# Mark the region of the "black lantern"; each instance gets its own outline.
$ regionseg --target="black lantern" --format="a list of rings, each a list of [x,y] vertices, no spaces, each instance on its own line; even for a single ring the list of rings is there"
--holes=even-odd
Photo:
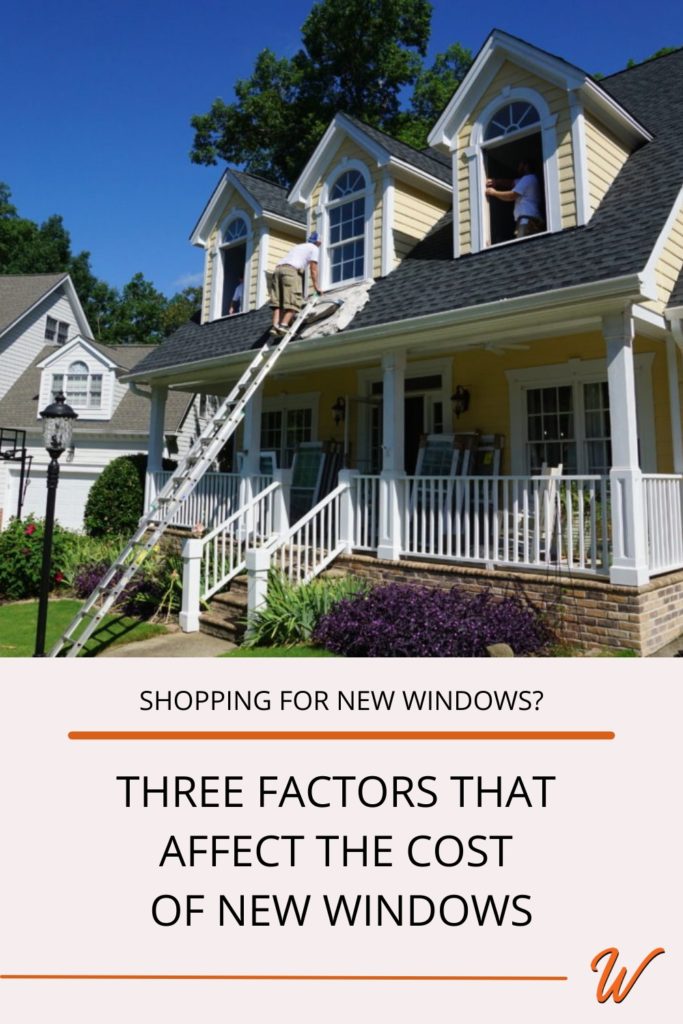
[[[346,403],[344,398],[339,395],[331,408],[334,416],[334,421],[337,426],[345,420],[346,410]]]
[[[40,413],[43,420],[43,431],[44,445],[51,459],[47,469],[47,496],[42,558],[42,569],[34,657],[45,657],[45,638],[47,618],[48,597],[50,586],[55,503],[59,476],[59,458],[65,450],[70,449],[72,445],[73,421],[77,418],[77,414],[66,402],[64,394],[60,392],[55,397],[55,401]]]
[[[470,402],[470,393],[467,388],[460,384],[456,386],[454,393],[451,396],[453,412],[456,418],[468,411]]]

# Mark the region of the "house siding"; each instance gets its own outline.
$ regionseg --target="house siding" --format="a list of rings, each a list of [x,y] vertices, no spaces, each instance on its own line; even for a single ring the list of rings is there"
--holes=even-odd
[[[590,212],[594,213],[629,156],[629,149],[608,130],[597,122],[591,114],[585,112],[584,117],[587,161],[587,176]]]
[[[469,194],[469,161],[464,152],[470,145],[473,126],[480,114],[490,102],[500,95],[502,104],[506,101],[502,93],[506,87],[532,89],[542,95],[548,105],[551,114],[557,117],[555,128],[556,133],[561,217],[561,228],[574,227],[577,222],[577,208],[570,112],[568,98],[565,92],[506,60],[460,130],[458,136],[458,151],[457,198],[460,254],[471,252],[471,198]]]
[[[518,349],[501,352],[479,350],[455,351],[432,356],[438,361],[450,359],[452,369],[447,385],[450,394],[458,384],[466,384],[471,395],[470,409],[455,421],[449,408],[444,409],[444,431],[493,433],[503,435],[505,442],[501,471],[508,474],[511,470],[511,421],[510,386],[505,372],[566,364],[571,360],[605,360],[605,342],[599,331],[531,341]],[[319,393],[319,439],[344,440],[344,424],[334,424],[332,407],[338,395],[352,399],[359,395],[358,367],[339,367],[305,374],[283,375],[265,385],[264,396],[275,396],[285,390],[289,393]],[[673,472],[673,456],[668,394],[666,353],[662,345],[648,338],[636,337],[634,354],[652,356],[650,370],[653,401],[653,445],[656,465],[645,467],[648,472]],[[355,467],[364,454],[364,440],[359,433],[361,421],[368,409],[351,401],[349,408],[350,465]],[[412,361],[422,362],[433,357],[427,352],[413,355],[406,370],[409,376]]]
[[[43,300],[27,317],[23,318],[0,339],[0,399],[4,396],[17,379],[33,361],[46,344],[45,333],[46,319],[48,315],[55,319],[69,324],[69,340],[79,333],[79,328],[70,302],[61,289]],[[13,427],[8,423],[4,423],[0,426]]]
[[[403,182],[394,181],[394,202],[393,235],[395,257],[394,266],[398,264],[417,242],[424,238],[448,209],[451,203],[447,200],[440,201]],[[376,253],[380,248],[380,242],[376,241]]]
[[[661,254],[655,266],[655,279],[657,294],[657,299],[648,301],[645,306],[661,314],[669,303],[669,298],[683,268],[683,206],[678,214]]]
[[[119,403],[128,390],[127,386],[119,383],[116,379],[114,370],[109,368],[106,364],[81,345],[76,345],[64,354],[63,358],[57,358],[42,371],[38,410],[42,409],[52,400],[52,379],[54,374],[67,374],[69,366],[75,362],[84,362],[87,366],[90,374],[102,373],[102,400],[99,410],[77,410],[82,418],[89,412],[89,417],[105,421],[110,419]]]

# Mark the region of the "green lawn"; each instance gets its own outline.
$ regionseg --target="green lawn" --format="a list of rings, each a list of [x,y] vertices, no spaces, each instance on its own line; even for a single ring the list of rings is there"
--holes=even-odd
[[[34,651],[38,601],[27,601],[0,606],[0,657],[31,657]],[[106,617],[85,646],[82,656],[94,657],[107,647],[142,640],[168,632],[164,625],[144,622],[112,613]],[[50,601],[48,611],[46,651],[50,648],[67,627],[83,602],[75,600],[60,599]]]
[[[296,646],[288,648],[279,647],[269,648],[264,647],[248,648],[237,648],[219,657],[261,658],[292,657],[336,657],[332,653],[321,648],[306,646]]]

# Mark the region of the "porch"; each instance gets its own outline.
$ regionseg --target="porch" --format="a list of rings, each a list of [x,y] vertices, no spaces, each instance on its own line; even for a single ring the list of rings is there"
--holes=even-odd
[[[636,606],[663,598],[664,624],[652,623],[650,643],[665,642],[682,631],[677,616],[683,616],[683,474],[644,475],[637,485],[643,510],[646,577],[637,588],[619,584],[619,563],[626,557],[628,530],[621,501],[614,500],[615,486],[608,476],[520,477],[386,477],[342,470],[336,487],[297,522],[290,523],[288,511],[291,470],[277,470],[271,483],[259,478],[246,501],[212,529],[184,543],[183,630],[199,630],[200,605],[246,571],[248,586],[248,609],[251,613],[266,600],[268,571],[276,566],[294,582],[307,582],[340,558],[354,571],[369,577],[478,586],[505,592],[515,588],[544,606],[557,601],[558,592],[571,590],[573,605],[567,612],[581,625],[573,631],[577,643],[589,636],[599,645],[601,633],[611,632],[639,648]],[[235,495],[250,489],[249,480],[215,474],[210,487],[221,484]],[[587,604],[587,617],[577,612],[576,602]],[[619,619],[628,614],[628,627]],[[606,619],[599,621],[601,606]]]
[[[633,317],[619,313],[601,317],[601,331],[520,343],[435,346],[389,351],[374,357],[340,346],[334,355],[340,364],[310,371],[320,354],[304,345],[292,356],[293,367],[253,398],[245,412],[240,473],[207,474],[176,517],[176,525],[202,533],[186,542],[183,629],[198,629],[200,605],[241,573],[248,573],[250,610],[265,601],[267,569],[276,564],[297,581],[311,578],[340,556],[361,558],[364,570],[422,575],[428,570],[460,579],[519,580],[521,585],[600,586],[638,601],[646,589],[683,569],[683,449],[678,381],[680,356],[671,337],[644,335],[636,346]],[[263,474],[262,451],[274,447],[274,404],[300,412],[304,397],[310,404],[308,440],[329,438],[344,450],[346,467],[302,516],[299,503],[290,504],[291,471],[282,457],[273,474]],[[482,423],[506,441],[502,457],[482,468],[482,462],[415,465],[420,425],[445,438],[475,434]],[[459,419],[454,407],[452,428],[465,434],[448,435],[448,397],[462,382],[471,387],[477,405]],[[165,477],[153,464],[148,479],[148,503],[152,502]],[[683,631],[683,611],[670,603],[672,630]],[[564,466],[561,475],[547,476],[540,472],[541,461]],[[618,613],[614,601],[603,623],[605,634],[615,625],[607,620]],[[330,418],[346,406],[346,419]]]

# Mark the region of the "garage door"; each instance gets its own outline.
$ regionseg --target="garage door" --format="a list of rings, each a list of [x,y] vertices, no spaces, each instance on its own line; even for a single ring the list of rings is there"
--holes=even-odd
[[[80,531],[83,527],[83,518],[86,501],[91,487],[98,474],[94,471],[72,469],[68,467],[61,467],[59,483],[57,491],[55,515],[61,526]],[[32,467],[23,508],[23,516],[32,514],[43,519],[45,512],[47,495],[45,467]],[[11,470],[9,474],[9,494],[5,506],[6,510],[5,521],[16,512],[19,473]]]

